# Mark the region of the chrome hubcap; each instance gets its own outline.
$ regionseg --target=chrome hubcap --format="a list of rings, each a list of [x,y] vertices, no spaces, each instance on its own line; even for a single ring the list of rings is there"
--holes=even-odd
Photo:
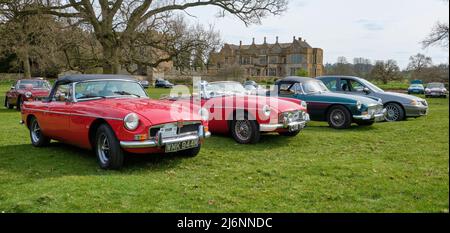
[[[109,160],[110,156],[110,144],[108,139],[105,134],[101,134],[97,142],[97,152],[99,159],[102,164],[106,164]]]
[[[236,135],[239,139],[245,141],[249,139],[251,135],[251,129],[250,122],[247,120],[244,120],[240,121],[236,121],[235,125],[235,129]]]
[[[33,142],[38,142],[41,136],[41,131],[39,125],[37,121],[34,121],[31,128],[31,135]]]
[[[330,119],[333,125],[338,126],[342,126],[345,122],[345,116],[343,111],[339,110],[334,110],[331,114],[331,119]]]
[[[393,105],[387,105],[386,108],[387,113],[386,116],[386,120],[389,121],[394,121],[398,120],[400,113],[399,109],[395,106]]]

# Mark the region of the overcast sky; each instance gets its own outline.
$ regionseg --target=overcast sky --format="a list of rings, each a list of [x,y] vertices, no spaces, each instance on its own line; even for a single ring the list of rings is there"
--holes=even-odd
[[[254,36],[257,43],[262,43],[265,35],[269,43],[275,42],[275,37],[279,36],[281,42],[291,42],[294,36],[304,38],[312,47],[319,47],[324,49],[324,63],[336,61],[338,56],[345,56],[351,62],[354,57],[363,57],[376,60],[396,59],[401,68],[406,68],[410,56],[419,52],[432,57],[434,63],[448,63],[448,50],[437,47],[423,50],[420,41],[424,39],[438,20],[448,22],[449,16],[449,4],[442,0],[294,0],[290,0],[287,12],[280,16],[270,16],[262,21],[262,25],[252,25],[247,28],[244,24],[234,17],[216,18],[217,9],[213,7],[202,7],[189,10],[190,14],[198,17],[190,19],[203,24],[213,24],[216,30],[220,31],[223,43],[239,44],[240,39],[245,44],[250,44]]]

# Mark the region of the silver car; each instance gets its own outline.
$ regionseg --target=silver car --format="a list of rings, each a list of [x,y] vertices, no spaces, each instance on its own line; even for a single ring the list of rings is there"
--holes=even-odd
[[[405,119],[408,117],[420,117],[428,114],[428,105],[427,101],[421,98],[411,95],[385,91],[365,79],[349,76],[321,76],[316,78],[324,82],[329,89],[334,92],[338,92],[347,94],[360,95],[377,98],[381,99],[383,104],[387,111],[385,118],[386,121],[400,121]]]

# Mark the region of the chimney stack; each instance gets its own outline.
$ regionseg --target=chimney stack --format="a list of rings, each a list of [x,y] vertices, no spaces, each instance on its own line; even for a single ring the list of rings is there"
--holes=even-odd
[[[240,40],[240,48],[242,45],[242,40]]]
[[[278,43],[278,41],[279,37],[277,35],[276,37],[276,43]]]
[[[253,38],[253,40],[252,44],[255,44],[255,38]]]
[[[302,37],[299,37],[299,41],[302,41]]]
[[[293,41],[295,42],[296,41],[296,37],[294,35],[293,37]]]
[[[264,44],[266,44],[266,37],[264,37]]]

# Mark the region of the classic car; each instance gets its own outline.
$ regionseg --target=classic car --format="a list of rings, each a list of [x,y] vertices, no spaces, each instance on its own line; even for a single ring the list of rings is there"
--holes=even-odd
[[[299,99],[306,101],[308,110],[311,120],[318,121],[327,121],[330,127],[340,129],[349,128],[353,122],[359,125],[371,125],[377,121],[383,120],[385,111],[380,101],[375,99],[357,96],[334,93],[330,92],[326,86],[319,80],[306,77],[291,76],[283,79],[277,80],[275,90],[279,96]]]
[[[262,96],[248,95],[246,89],[238,82],[229,81],[211,82],[202,81],[197,85],[198,93],[187,100],[201,106],[204,110],[208,111],[209,119],[209,129],[211,133],[224,134],[231,134],[235,141],[242,144],[250,144],[257,143],[263,133],[277,133],[284,136],[296,136],[306,125],[309,120],[309,116],[304,102],[300,100],[277,98]],[[174,100],[182,102],[187,99],[183,99],[171,98]]]
[[[147,89],[147,87],[148,89],[150,84],[148,80],[140,80],[139,82],[142,86],[143,87]]]
[[[155,81],[155,88],[171,88],[175,85],[171,83],[167,80],[159,79]]]
[[[385,118],[386,121],[400,121],[405,119],[408,117],[417,117],[427,115],[428,109],[428,104],[426,100],[412,95],[402,94],[403,93],[388,92],[383,90],[367,80],[361,78],[349,76],[324,76],[316,78],[322,81],[334,92],[370,97],[379,98],[381,99],[383,104],[387,111]]]
[[[48,98],[42,101],[24,102],[22,109],[22,123],[28,127],[32,145],[38,147],[46,146],[51,139],[74,145],[82,148],[94,150],[100,167],[106,169],[117,169],[122,166],[125,152],[146,154],[153,153],[167,153],[176,152],[188,156],[196,156],[199,152],[204,139],[210,135],[206,121],[198,114],[200,112],[195,105],[190,109],[180,109],[178,105],[170,101],[153,100],[149,98],[144,90],[137,80],[125,75],[74,75],[59,78],[55,83]]]
[[[424,86],[421,84],[411,84],[408,88],[408,94],[424,94],[425,90],[424,92]]]
[[[443,83],[439,83],[436,82],[432,83],[428,83],[425,89],[425,97],[442,97],[446,98],[448,94],[448,92]]]
[[[254,90],[258,88],[258,84],[255,81],[251,80],[247,80],[243,83],[243,87],[244,85],[245,89],[250,90]]]
[[[4,106],[9,109],[12,109],[15,105],[18,111],[21,107],[21,106],[24,101],[38,100],[48,96],[51,86],[48,81],[41,78],[34,78],[32,79],[24,79],[18,80],[11,86],[10,90],[6,92]]]

